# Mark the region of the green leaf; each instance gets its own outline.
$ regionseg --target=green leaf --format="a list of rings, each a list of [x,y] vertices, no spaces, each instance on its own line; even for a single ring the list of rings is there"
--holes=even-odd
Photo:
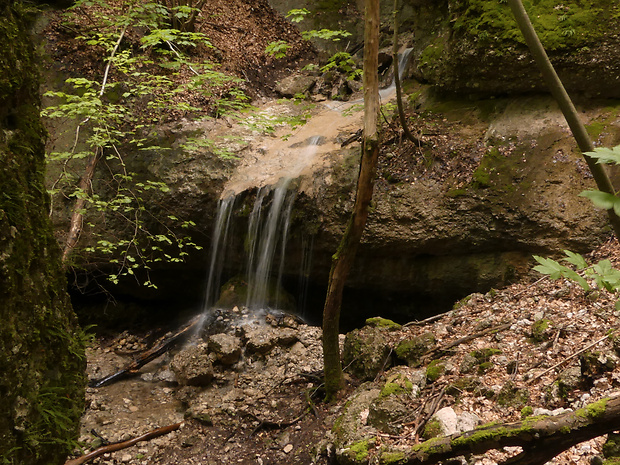
[[[534,256],[535,260],[541,264],[534,267],[534,271],[535,270],[543,274],[549,275],[553,279],[557,279],[561,277],[561,272],[565,267],[554,260],[545,258],[538,256]]]
[[[593,152],[585,152],[585,155],[597,159],[597,163],[603,164],[606,163],[620,164],[620,145],[610,149],[605,147],[595,148]]]
[[[564,252],[567,256],[568,257],[564,260],[567,262],[573,265],[574,265],[580,270],[584,269],[588,267],[588,265],[584,258],[580,254],[572,252],[568,250],[564,250]]]
[[[609,210],[609,209],[613,209],[616,214],[620,216],[620,198],[619,198],[612,194],[603,192],[598,190],[587,190],[580,193],[579,196],[585,197],[591,200],[597,207]]]

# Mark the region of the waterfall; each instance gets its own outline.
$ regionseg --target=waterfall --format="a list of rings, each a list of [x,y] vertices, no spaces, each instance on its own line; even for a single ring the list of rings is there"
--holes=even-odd
[[[235,198],[233,195],[224,199],[220,199],[218,203],[218,208],[213,230],[209,268],[203,307],[203,313],[215,304],[221,283],[221,278],[228,238],[229,236],[228,231]]]
[[[258,189],[255,200],[248,219],[244,248],[245,262],[243,273],[247,284],[247,295],[245,306],[251,310],[265,309],[271,306],[279,307],[283,302],[279,291],[282,286],[285,267],[286,247],[296,191],[290,188],[292,180],[301,173],[305,165],[315,154],[318,146],[326,140],[322,135],[307,138],[302,152],[302,160],[273,186],[264,186]],[[240,251],[226,250],[231,247],[229,239],[234,207],[237,197],[232,195],[220,200],[213,228],[208,275],[204,300],[203,313],[207,313],[218,300],[225,259],[229,256],[241,256]],[[307,256],[309,252],[304,250],[303,263],[300,268],[300,283],[304,283],[300,289],[301,295],[301,303],[305,305],[307,290],[307,281],[310,270],[311,259]],[[279,263],[273,263],[279,257]]]
[[[402,75],[408,63],[410,55],[413,49],[411,48],[406,48],[403,52],[399,54],[398,75],[402,81]],[[379,91],[380,99],[385,99],[390,97],[395,91],[396,85],[395,80],[394,76],[389,86]]]
[[[267,216],[261,224],[261,213],[263,209],[263,203],[271,187],[264,187],[259,190],[249,223],[248,236],[248,260],[247,281],[248,287],[246,307],[253,309],[261,309],[267,307],[269,295],[269,286],[273,261],[278,242],[282,243],[281,250],[281,262],[283,264],[286,239],[292,206],[292,200],[287,208],[283,209],[287,195],[288,186],[292,179],[283,179],[280,184],[273,191],[273,196]]]

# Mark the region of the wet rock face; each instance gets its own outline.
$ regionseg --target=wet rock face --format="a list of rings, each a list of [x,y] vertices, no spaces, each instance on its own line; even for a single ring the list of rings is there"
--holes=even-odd
[[[170,367],[177,382],[184,386],[208,386],[222,378],[222,374],[230,370],[237,371],[254,364],[261,365],[282,352],[304,359],[307,355],[309,333],[315,333],[315,329],[309,330],[307,326],[297,322],[293,316],[280,312],[255,314],[245,308],[241,310],[236,307],[229,311],[220,310],[211,320],[207,319],[204,329],[206,341],[199,340],[179,351],[171,361]],[[307,368],[302,364],[299,369]],[[312,350],[316,350],[315,343]]]

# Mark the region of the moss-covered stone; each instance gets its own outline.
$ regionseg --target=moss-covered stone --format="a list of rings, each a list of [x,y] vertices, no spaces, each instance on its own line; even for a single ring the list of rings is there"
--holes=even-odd
[[[416,36],[417,72],[427,81],[446,91],[489,95],[542,90],[544,86],[507,2],[480,0],[450,0],[447,7],[441,3],[430,9],[427,5],[417,6],[413,27]],[[589,81],[593,86],[597,75],[602,76],[602,86],[593,92],[617,94],[609,77],[605,67],[612,63],[613,53],[603,45],[615,41],[614,37],[620,28],[620,8],[614,0],[570,0],[560,4],[554,0],[524,0],[524,5],[542,42],[552,59],[557,59],[557,65],[568,89],[587,92]],[[562,68],[573,71],[572,76],[562,72]]]
[[[536,342],[542,342],[548,339],[549,335],[550,320],[543,318],[535,321],[532,326],[531,331],[531,335],[532,339]]]
[[[60,262],[60,253],[48,219],[49,202],[44,186],[44,132],[39,119],[38,76],[33,48],[29,35],[29,13],[19,1],[0,0],[0,185],[3,193],[0,197],[0,310],[0,406],[0,463],[39,465],[62,464],[74,443],[77,433],[78,422],[83,409],[85,378],[84,335],[78,327],[66,291],[66,280]]]
[[[391,362],[390,352],[391,354],[390,344],[385,334],[385,330],[377,327],[365,326],[363,328],[351,331],[346,336],[343,351],[344,366],[348,366],[348,370],[359,379],[366,380],[374,379],[379,372],[388,368]]]
[[[428,364],[426,371],[426,376],[428,381],[432,383],[438,379],[444,373],[446,368],[445,363],[441,360],[433,360]]]
[[[499,393],[497,397],[497,401],[499,405],[506,406],[512,406],[517,408],[521,407],[529,401],[529,391],[525,389],[519,389],[511,382],[507,382],[502,388]]]
[[[530,406],[526,406],[521,409],[521,418],[524,419],[533,415],[533,408]]]
[[[401,451],[392,451],[388,450],[386,451],[382,451],[379,458],[379,465],[393,465],[405,462],[406,454]]]
[[[380,317],[374,317],[372,318],[368,318],[365,323],[370,326],[387,329],[393,330],[397,330],[403,327],[399,324],[389,319]]]
[[[609,433],[605,442],[603,445],[602,450],[603,455],[606,459],[615,458],[620,458],[620,434],[616,433]]]
[[[409,366],[418,366],[420,363],[420,358],[434,346],[436,342],[436,340],[433,334],[428,332],[419,336],[403,340],[396,346],[395,351],[398,358],[406,361]]]
[[[425,440],[440,436],[442,433],[442,428],[441,423],[438,419],[434,418],[429,420],[425,426],[423,431],[422,436]]]

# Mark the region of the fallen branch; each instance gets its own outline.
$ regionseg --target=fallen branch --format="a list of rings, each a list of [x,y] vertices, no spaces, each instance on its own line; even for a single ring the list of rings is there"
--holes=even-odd
[[[111,383],[117,381],[137,372],[143,366],[162,355],[175,345],[181,338],[185,336],[194,328],[195,328],[200,320],[200,316],[196,316],[189,323],[174,334],[161,342],[151,349],[145,352],[137,359],[122,369],[115,373],[98,380],[90,380],[89,387],[100,387]]]
[[[507,323],[499,326],[491,327],[481,331],[464,337],[456,340],[443,346],[433,349],[425,354],[421,359],[422,364],[423,363],[431,358],[452,348],[470,341],[472,340],[490,333],[495,333],[503,331],[510,328],[511,324]]]
[[[117,451],[130,447],[140,442],[145,441],[167,434],[180,428],[182,421],[168,426],[158,428],[132,439],[103,446],[96,449],[86,454],[74,459],[67,460],[64,465],[80,465],[88,462],[106,453]]]
[[[551,367],[527,381],[526,384],[530,384],[534,381],[540,378],[546,374],[551,371],[577,356],[595,346],[609,337],[609,335],[607,335],[590,344],[569,356],[565,358]]]
[[[555,416],[539,416],[527,418],[519,422],[485,425],[470,431],[445,437],[434,438],[411,448],[399,463],[405,465],[425,465],[468,454],[482,454],[489,450],[517,446],[523,449],[521,453],[506,460],[502,465],[532,465],[545,463],[562,452],[577,444],[620,429],[620,395],[596,402],[574,412],[570,412]]]

